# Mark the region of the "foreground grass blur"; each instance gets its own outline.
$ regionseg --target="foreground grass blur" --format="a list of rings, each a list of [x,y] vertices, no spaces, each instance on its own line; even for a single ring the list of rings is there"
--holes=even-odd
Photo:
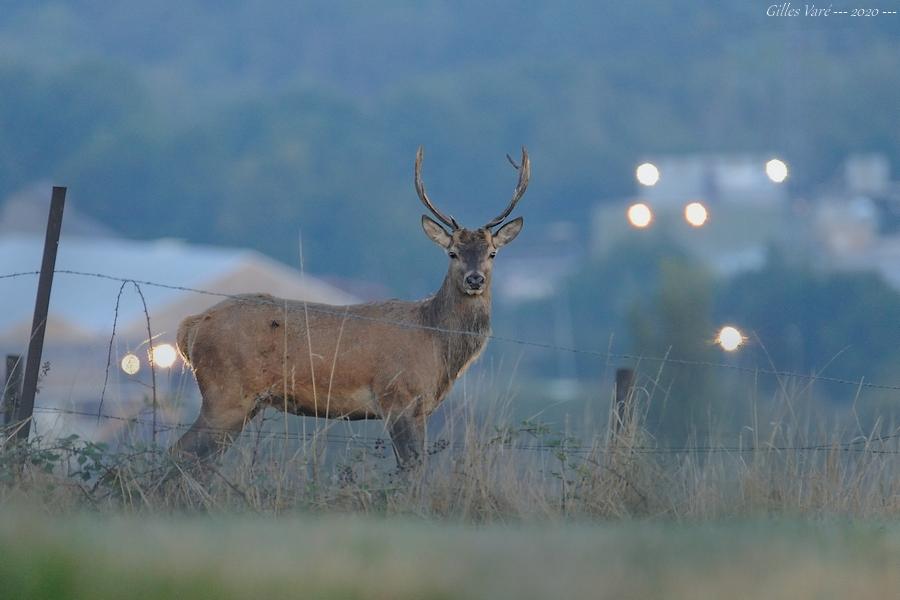
[[[505,525],[479,527],[344,515],[283,517],[275,520],[252,517],[105,518],[76,514],[65,517],[6,510],[0,517],[0,596],[11,598],[280,598],[518,598],[892,598],[900,586],[900,526],[869,523],[776,521],[703,524],[642,523]]]

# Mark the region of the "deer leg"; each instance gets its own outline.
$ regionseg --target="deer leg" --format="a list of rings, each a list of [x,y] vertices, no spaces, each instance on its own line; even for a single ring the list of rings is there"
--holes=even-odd
[[[392,439],[393,445],[399,468],[403,470],[412,469],[421,464],[424,453],[424,435],[425,421],[423,417],[412,415],[402,415],[388,419],[388,429]]]
[[[246,414],[234,415],[227,419],[217,418],[211,418],[202,412],[190,428],[175,444],[170,451],[173,456],[182,459],[201,461],[217,458],[223,454],[233,441],[234,436],[240,433],[247,418]]]
[[[223,454],[242,430],[246,422],[252,418],[258,408],[256,403],[249,404],[233,394],[216,392],[225,391],[217,386],[200,386],[203,399],[200,414],[189,430],[178,440],[170,450],[170,455],[177,459],[192,461],[199,463],[216,459]]]

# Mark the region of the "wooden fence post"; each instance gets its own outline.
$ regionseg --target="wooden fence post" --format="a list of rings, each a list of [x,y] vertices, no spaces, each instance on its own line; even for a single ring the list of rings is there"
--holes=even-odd
[[[40,367],[49,306],[50,295],[60,235],[67,188],[54,186],[53,188],[42,262],[37,292],[34,315],[25,369],[22,395],[15,420],[21,424],[16,435],[19,440],[27,440],[30,432]]]
[[[634,384],[634,373],[633,369],[627,368],[621,368],[616,370],[615,397],[615,416],[614,430],[617,434],[630,417],[633,410],[633,396],[632,391]]]
[[[20,397],[22,386],[22,360],[20,355],[6,355],[6,375],[3,395],[2,414],[3,426],[9,425],[15,417]]]

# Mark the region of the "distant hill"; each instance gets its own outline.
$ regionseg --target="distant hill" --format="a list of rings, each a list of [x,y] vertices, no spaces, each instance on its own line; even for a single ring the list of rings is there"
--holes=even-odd
[[[765,6],[743,3],[638,1],[625,3],[417,2],[369,3],[324,1],[99,3],[82,0],[67,2],[2,2],[0,21],[0,198],[41,177],[70,185],[87,212],[128,236],[166,237],[250,246],[296,264],[300,228],[307,256],[319,272],[378,280],[405,293],[422,292],[437,285],[432,250],[418,230],[419,206],[411,186],[412,159],[418,143],[427,146],[425,173],[433,197],[468,225],[490,217],[506,200],[516,180],[503,155],[526,143],[533,155],[534,181],[520,209],[532,227],[556,220],[585,221],[590,203],[631,191],[633,166],[643,154],[715,151],[778,152],[791,162],[793,190],[801,194],[828,179],[848,151],[879,151],[899,165],[900,51],[896,19],[784,19],[765,17]]]

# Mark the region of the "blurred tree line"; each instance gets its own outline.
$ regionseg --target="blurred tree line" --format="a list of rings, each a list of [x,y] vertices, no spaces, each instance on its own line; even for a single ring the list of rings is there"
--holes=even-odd
[[[645,357],[637,363],[639,371],[654,381],[647,422],[654,432],[670,441],[685,442],[692,435],[721,425],[738,416],[743,425],[749,422],[748,384],[758,385],[763,399],[785,382],[771,376],[752,378],[753,368],[774,369],[806,375],[818,374],[858,382],[898,384],[896,365],[900,364],[900,294],[874,274],[859,272],[824,272],[784,256],[773,246],[763,269],[741,273],[729,278],[713,278],[699,263],[661,236],[625,242],[610,251],[606,259],[591,262],[572,275],[560,292],[571,311],[575,347]],[[528,303],[515,310],[499,312],[500,326],[510,330],[527,331],[530,339],[552,341],[557,324],[552,300]],[[732,356],[716,345],[717,330],[724,324],[737,325],[746,337],[745,345]],[[846,406],[860,390],[852,386],[818,386],[815,397]],[[680,364],[676,361],[717,363],[751,368],[750,378],[741,379],[736,390],[728,388],[728,370]],[[590,379],[598,377],[604,366],[596,356],[578,355],[577,376]],[[526,368],[550,377],[559,376],[556,363],[538,355]],[[885,398],[866,396],[870,412]],[[654,359],[665,357],[677,362],[664,366]]]
[[[533,155],[534,181],[522,208],[531,232],[552,219],[583,222],[591,203],[631,192],[633,164],[645,153],[693,151],[777,151],[791,158],[795,191],[802,194],[829,179],[846,152],[879,150],[900,163],[896,111],[900,98],[900,54],[893,25],[885,19],[854,23],[853,28],[766,18],[763,7],[705,1],[676,6],[664,1],[542,3],[523,10],[521,3],[295,1],[104,3],[75,0],[67,2],[2,2],[0,20],[0,197],[40,177],[68,184],[80,207],[128,236],[246,245],[296,265],[300,229],[310,270],[381,281],[403,296],[434,290],[440,278],[430,246],[418,229],[419,206],[410,183],[416,145],[427,146],[425,173],[432,197],[464,223],[478,224],[502,207],[515,181],[503,157],[525,143]]]

